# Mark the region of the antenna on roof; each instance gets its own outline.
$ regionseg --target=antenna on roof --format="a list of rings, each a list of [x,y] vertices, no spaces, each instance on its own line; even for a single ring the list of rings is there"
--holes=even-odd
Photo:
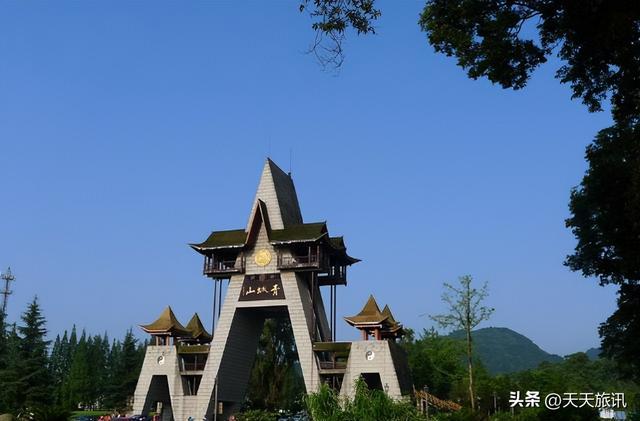
[[[290,146],[289,151],[289,176],[291,176],[292,170],[292,149]]]

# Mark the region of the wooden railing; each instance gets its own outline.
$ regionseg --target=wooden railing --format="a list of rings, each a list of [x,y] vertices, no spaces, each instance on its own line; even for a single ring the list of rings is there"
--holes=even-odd
[[[245,260],[244,256],[240,256],[238,259],[230,260],[218,260],[214,258],[206,256],[205,258],[203,271],[204,275],[225,274],[240,273],[244,273],[245,269]]]
[[[347,365],[347,361],[319,361],[319,363],[320,369],[325,370],[342,370],[346,369]]]
[[[277,261],[277,265],[279,269],[315,268],[320,269],[326,266],[326,260],[319,247],[309,247],[309,253],[305,255],[286,255],[282,252],[278,252]]]

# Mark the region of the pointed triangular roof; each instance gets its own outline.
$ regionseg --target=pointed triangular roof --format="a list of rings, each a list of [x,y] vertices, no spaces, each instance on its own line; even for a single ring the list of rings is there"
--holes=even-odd
[[[272,229],[282,229],[291,225],[303,223],[302,217],[294,184],[291,176],[278,167],[271,159],[267,158],[261,177],[250,216],[247,226],[247,231],[250,230],[259,200],[265,203],[269,218],[270,225]]]
[[[386,330],[390,333],[396,335],[396,336],[404,334],[403,325],[398,322],[394,318],[390,309],[388,305],[385,305],[381,315],[387,316],[387,322],[388,326]]]
[[[397,323],[393,316],[391,311],[388,305],[385,305],[384,309],[382,311],[382,315],[384,315],[388,317],[388,322],[392,324],[396,324]]]
[[[268,238],[271,234],[271,226],[267,208],[265,202],[260,199],[257,199],[257,206],[255,206],[251,216],[249,225],[247,229],[246,240],[246,244],[253,244],[257,238],[261,225],[264,225]]]
[[[376,325],[381,324],[387,320],[388,316],[382,314],[376,301],[373,295],[370,296],[363,308],[357,315],[350,317],[345,317],[345,321],[355,327],[370,325]]]
[[[190,336],[190,332],[178,321],[170,306],[167,306],[158,318],[153,323],[146,325],[139,325],[144,331],[153,335],[164,334],[181,337]]]
[[[202,323],[197,313],[195,313],[185,328],[191,333],[191,338],[197,340],[201,342],[211,342],[213,336],[207,332]]]

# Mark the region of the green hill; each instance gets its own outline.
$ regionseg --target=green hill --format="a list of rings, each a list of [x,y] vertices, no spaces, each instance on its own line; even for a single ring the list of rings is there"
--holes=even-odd
[[[597,360],[599,357],[600,359],[601,350],[600,348],[591,348],[585,352],[588,357],[592,360]]]
[[[490,373],[494,374],[515,372],[537,367],[542,361],[559,362],[564,359],[557,355],[547,353],[526,337],[508,328],[489,327],[471,332],[474,344],[474,354],[479,358]],[[464,339],[464,334],[461,330],[448,335],[458,339]]]

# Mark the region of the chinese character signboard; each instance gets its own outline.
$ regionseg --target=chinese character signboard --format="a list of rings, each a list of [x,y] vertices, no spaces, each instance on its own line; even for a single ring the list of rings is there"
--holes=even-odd
[[[264,300],[285,299],[285,297],[280,276],[280,274],[277,273],[273,274],[245,275],[239,300],[244,301]]]

